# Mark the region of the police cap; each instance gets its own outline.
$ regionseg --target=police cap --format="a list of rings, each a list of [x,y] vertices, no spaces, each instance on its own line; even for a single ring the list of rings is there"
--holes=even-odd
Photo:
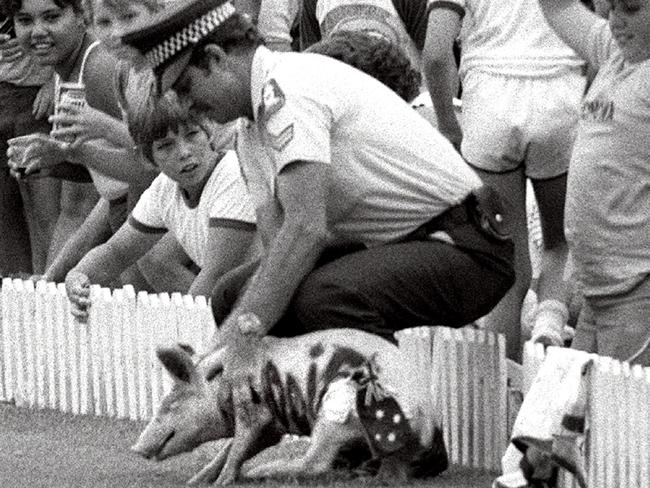
[[[161,94],[171,87],[187,66],[194,46],[213,33],[228,19],[236,13],[236,9],[231,0],[183,0],[179,2],[173,2],[170,6],[155,14],[145,26],[127,32],[121,37],[122,44],[135,49],[141,54],[148,65],[152,68],[157,80],[158,89]]]

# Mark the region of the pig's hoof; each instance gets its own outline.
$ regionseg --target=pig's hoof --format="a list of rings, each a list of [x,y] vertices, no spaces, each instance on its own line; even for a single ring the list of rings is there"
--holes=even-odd
[[[277,461],[273,461],[268,463],[262,464],[251,469],[246,473],[246,478],[254,479],[269,478],[284,474],[283,463],[282,464]]]
[[[226,471],[222,471],[215,483],[215,485],[221,486],[230,485],[234,484],[237,478],[237,474],[235,473],[230,473]]]
[[[216,477],[210,472],[205,472],[205,469],[195,475],[187,481],[187,486],[192,486],[205,485],[210,484],[215,481]]]
[[[308,463],[303,459],[285,460],[272,461],[255,467],[251,469],[246,473],[246,477],[251,479],[274,478],[293,476],[312,476],[321,474],[327,471],[326,466],[315,465],[312,463]]]

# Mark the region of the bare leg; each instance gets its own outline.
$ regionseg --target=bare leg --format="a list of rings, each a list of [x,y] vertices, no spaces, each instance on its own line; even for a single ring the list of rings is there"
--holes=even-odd
[[[551,299],[566,300],[566,283],[563,279],[563,275],[568,251],[564,233],[564,205],[566,193],[566,174],[559,177],[547,180],[533,180],[533,186],[538,203],[544,239],[544,248],[542,258],[542,268],[538,285],[538,295],[540,300]]]
[[[213,460],[209,463],[188,481],[187,485],[195,485],[205,483],[209,483],[217,479],[225,464],[232,445],[232,439],[229,439],[223,449],[217,453]]]
[[[564,235],[564,206],[566,191],[566,174],[547,180],[533,180],[533,185],[538,203],[544,243],[542,254],[541,270],[537,287],[539,311],[534,324],[533,338],[549,345],[562,345],[561,335],[562,330],[568,318],[568,287],[564,277],[564,273],[568,252],[566,241]]]
[[[20,185],[30,237],[33,269],[33,273],[42,275],[53,256],[48,256],[48,252],[60,210],[61,181],[53,178],[34,178],[21,181]]]
[[[58,255],[67,240],[82,224],[94,207],[99,197],[93,185],[89,183],[77,183],[66,181],[62,181],[61,186],[61,202],[60,213],[54,231],[48,255],[53,257]]]
[[[521,362],[521,326],[520,319],[523,300],[530,286],[531,276],[531,269],[529,253],[525,193],[526,188],[524,170],[521,168],[515,171],[497,174],[484,172],[479,170],[477,172],[484,182],[498,191],[503,200],[506,221],[509,223],[508,231],[512,235],[515,247],[515,258],[514,262],[516,277],[515,283],[498,305],[482,320],[486,328],[497,333],[503,333],[506,338],[506,345],[507,357],[517,362]]]

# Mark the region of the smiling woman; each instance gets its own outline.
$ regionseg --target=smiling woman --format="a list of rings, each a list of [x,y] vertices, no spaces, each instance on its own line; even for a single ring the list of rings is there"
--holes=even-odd
[[[80,3],[74,0],[59,0],[55,2],[51,0],[26,0],[19,3],[15,2],[17,8],[14,14],[17,38],[24,48],[36,56],[41,64],[53,65],[59,71],[70,70],[82,45],[85,28]]]
[[[5,5],[6,14],[14,20],[17,40],[21,46],[32,58],[38,64],[52,67],[64,81],[71,75],[78,57],[84,46],[85,36],[85,27],[79,1],[71,0],[9,0]],[[61,184],[60,212],[54,228],[49,257],[55,256],[63,246],[67,239],[81,224],[97,199],[97,195],[90,181],[89,172],[81,165],[59,164],[65,161],[61,149],[43,138],[29,148],[31,157],[27,175],[40,170],[42,175],[60,176],[63,180]],[[44,168],[47,160],[56,168]],[[10,158],[10,167],[14,167]]]

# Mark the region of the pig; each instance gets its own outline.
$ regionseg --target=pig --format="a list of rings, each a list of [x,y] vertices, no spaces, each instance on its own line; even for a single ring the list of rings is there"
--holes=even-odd
[[[197,359],[189,347],[178,345],[156,349],[157,356],[175,382],[132,449],[146,458],[160,460],[190,450],[207,441],[230,438],[213,460],[190,480],[189,484],[207,483],[228,484],[237,481],[243,463],[264,449],[277,443],[285,434],[310,435],[310,443],[304,455],[290,460],[279,460],[256,466],[247,473],[247,477],[274,477],[288,475],[316,475],[329,471],[342,447],[360,443],[365,444],[381,462],[379,477],[435,476],[447,468],[448,460],[440,426],[436,422],[431,432],[431,421],[426,419],[414,393],[404,387],[409,361],[396,345],[376,335],[353,329],[330,329],[292,338],[265,337],[259,354],[254,358],[254,376],[250,382],[251,401],[246,405],[234,405],[231,389],[221,381],[225,348],[215,350]],[[370,404],[376,409],[367,411]],[[387,413],[390,418],[380,420]]]

